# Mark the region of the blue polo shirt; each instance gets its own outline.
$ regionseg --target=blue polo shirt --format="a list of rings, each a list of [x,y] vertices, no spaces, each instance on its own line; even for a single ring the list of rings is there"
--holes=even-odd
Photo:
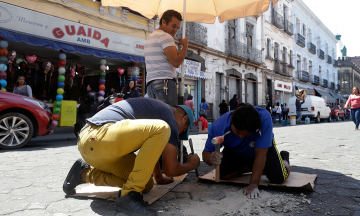
[[[255,148],[267,148],[272,146],[272,141],[274,137],[273,130],[273,125],[271,116],[269,112],[265,109],[259,107],[255,107],[259,113],[261,120],[262,125],[260,133],[253,133],[250,137],[241,138],[235,135],[235,134],[231,129],[231,124],[232,112],[228,112],[226,113],[214,122],[209,132],[207,140],[205,146],[204,151],[213,152],[215,151],[215,145],[211,143],[212,138],[218,136],[223,136],[226,132],[231,131],[230,133],[225,136],[224,141],[221,146],[223,146],[235,152],[241,156],[248,157],[255,157]]]

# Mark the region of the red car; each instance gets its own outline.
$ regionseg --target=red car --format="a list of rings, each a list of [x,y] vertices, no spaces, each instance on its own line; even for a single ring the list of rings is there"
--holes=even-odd
[[[345,118],[345,113],[341,108],[339,105],[332,105],[330,106],[331,112],[331,117],[332,119],[336,119],[336,121],[339,121],[340,119],[341,118],[344,122]]]
[[[11,93],[0,91],[0,149],[8,149],[6,150],[20,148],[27,144],[33,137],[51,134],[53,131],[51,127],[52,118],[52,114],[48,106],[44,102],[31,98]]]

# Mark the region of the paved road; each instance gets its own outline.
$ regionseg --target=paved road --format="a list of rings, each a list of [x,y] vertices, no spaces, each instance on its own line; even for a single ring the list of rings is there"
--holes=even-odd
[[[197,180],[192,171],[184,182],[174,190],[152,205],[159,211],[159,215],[304,215],[360,215],[360,131],[355,131],[353,122],[348,121],[295,126],[291,127],[274,127],[274,133],[279,150],[286,150],[290,152],[290,161],[293,171],[299,171],[307,173],[314,173],[318,175],[314,192],[290,191],[282,191],[275,188],[262,187],[263,198],[255,201],[244,199],[242,192],[243,185],[214,184]],[[78,199],[65,197],[62,191],[62,183],[72,164],[79,156],[76,145],[76,140],[72,134],[62,131],[49,136],[35,139],[28,145],[22,149],[11,151],[0,151],[0,215],[16,215],[35,216],[50,215],[54,216],[77,215],[123,215],[113,210],[113,203],[96,199]],[[200,156],[207,135],[192,135],[196,151]],[[200,174],[204,174],[213,169],[202,163],[199,170]]]

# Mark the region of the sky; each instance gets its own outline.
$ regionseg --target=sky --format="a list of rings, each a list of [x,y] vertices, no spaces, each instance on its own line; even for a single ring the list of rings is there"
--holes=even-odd
[[[360,0],[302,0],[316,15],[327,27],[334,35],[339,34],[342,36],[341,39],[343,43],[347,48],[347,56],[360,56],[360,39],[359,41],[360,29],[359,25],[360,19],[360,14],[359,10],[360,6]]]

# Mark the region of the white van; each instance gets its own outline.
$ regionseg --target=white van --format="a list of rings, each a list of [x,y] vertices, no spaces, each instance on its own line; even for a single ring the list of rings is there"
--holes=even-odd
[[[324,98],[318,97],[319,96],[308,95],[305,101],[306,102],[301,105],[302,111],[302,119],[306,119],[304,118],[308,117],[311,119],[315,119],[315,122],[319,123],[321,119],[327,119],[329,123],[331,120],[331,112],[330,108],[326,103]],[[296,101],[296,97],[291,97],[288,104],[289,110],[289,116],[296,116],[296,104],[295,106]]]

